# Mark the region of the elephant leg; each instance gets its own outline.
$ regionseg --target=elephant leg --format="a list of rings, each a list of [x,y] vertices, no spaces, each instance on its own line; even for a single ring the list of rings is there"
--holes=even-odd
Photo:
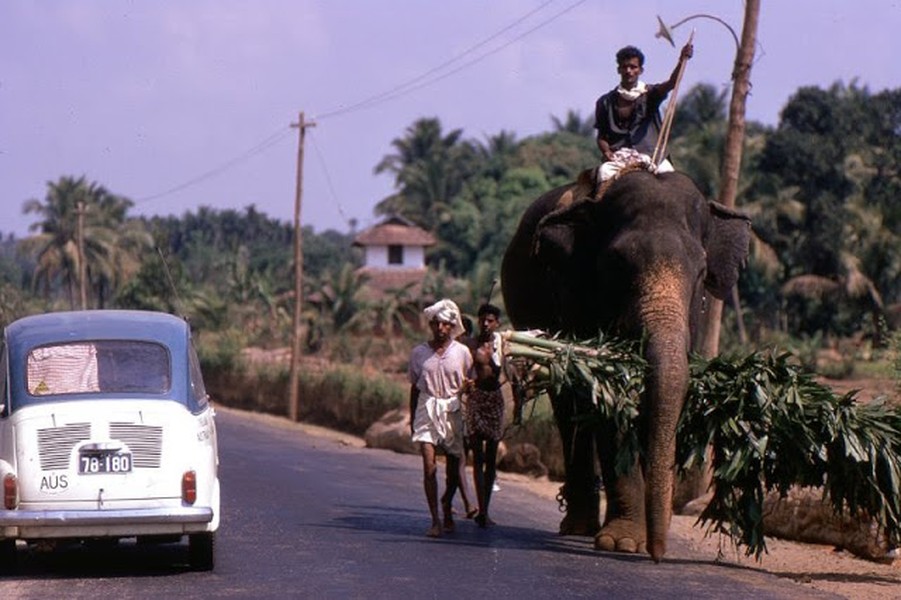
[[[604,427],[597,440],[605,493],[606,509],[603,527],[595,537],[595,548],[599,550],[633,553],[646,552],[645,488],[642,470],[637,460],[628,473],[618,475],[615,467],[618,448],[616,440],[616,434],[612,427]]]
[[[600,500],[596,482],[597,478],[594,459],[595,449],[593,432],[587,428],[573,423],[574,409],[570,399],[558,399],[553,403],[555,418],[562,441],[565,469],[565,482],[562,493],[567,513],[561,521],[559,530],[561,535],[573,535],[594,536],[600,529],[600,518],[599,514]]]

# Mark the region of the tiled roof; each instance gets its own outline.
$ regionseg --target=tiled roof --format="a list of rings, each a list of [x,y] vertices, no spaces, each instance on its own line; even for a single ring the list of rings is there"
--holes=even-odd
[[[354,241],[354,245],[361,246],[386,245],[424,246],[431,246],[436,244],[436,239],[432,234],[416,226],[395,217],[365,230],[358,234]]]

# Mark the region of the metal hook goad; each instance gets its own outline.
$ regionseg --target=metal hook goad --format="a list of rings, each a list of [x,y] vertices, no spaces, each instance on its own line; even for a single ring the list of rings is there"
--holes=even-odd
[[[675,49],[675,43],[672,34],[672,29],[665,24],[661,17],[657,15],[659,25],[659,29],[655,36],[655,37],[660,38],[665,38]]]

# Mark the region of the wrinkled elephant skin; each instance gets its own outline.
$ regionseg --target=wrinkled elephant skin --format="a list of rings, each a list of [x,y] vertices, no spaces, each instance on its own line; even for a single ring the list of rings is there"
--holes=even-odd
[[[595,337],[600,330],[620,337],[643,338],[649,369],[641,411],[644,426],[644,458],[627,475],[618,475],[613,467],[618,443],[613,432],[576,426],[571,419],[588,399],[556,396],[551,400],[563,443],[566,474],[564,493],[568,511],[560,526],[563,534],[594,535],[597,549],[627,552],[648,551],[655,560],[662,558],[671,517],[675,467],[675,431],[689,383],[688,356],[703,312],[706,292],[722,300],[736,283],[739,267],[748,254],[750,219],[703,198],[691,180],[680,172],[658,175],[634,171],[613,182],[600,200],[585,198],[573,200],[572,185],[547,192],[527,209],[505,254],[502,269],[503,297],[511,321],[517,329],[539,328],[585,339]],[[594,458],[596,451],[607,498],[607,511],[601,528]]]

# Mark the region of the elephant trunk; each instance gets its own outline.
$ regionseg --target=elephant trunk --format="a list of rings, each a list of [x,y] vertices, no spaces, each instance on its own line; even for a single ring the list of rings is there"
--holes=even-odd
[[[672,501],[675,477],[676,429],[688,388],[689,376],[688,356],[689,346],[689,291],[688,280],[678,264],[668,263],[648,272],[639,285],[639,318],[646,336],[645,355],[649,365],[644,408],[646,427],[646,452],[644,466],[646,484],[645,497],[647,528],[647,549],[653,560],[658,561],[665,555],[667,535],[672,515]]]

